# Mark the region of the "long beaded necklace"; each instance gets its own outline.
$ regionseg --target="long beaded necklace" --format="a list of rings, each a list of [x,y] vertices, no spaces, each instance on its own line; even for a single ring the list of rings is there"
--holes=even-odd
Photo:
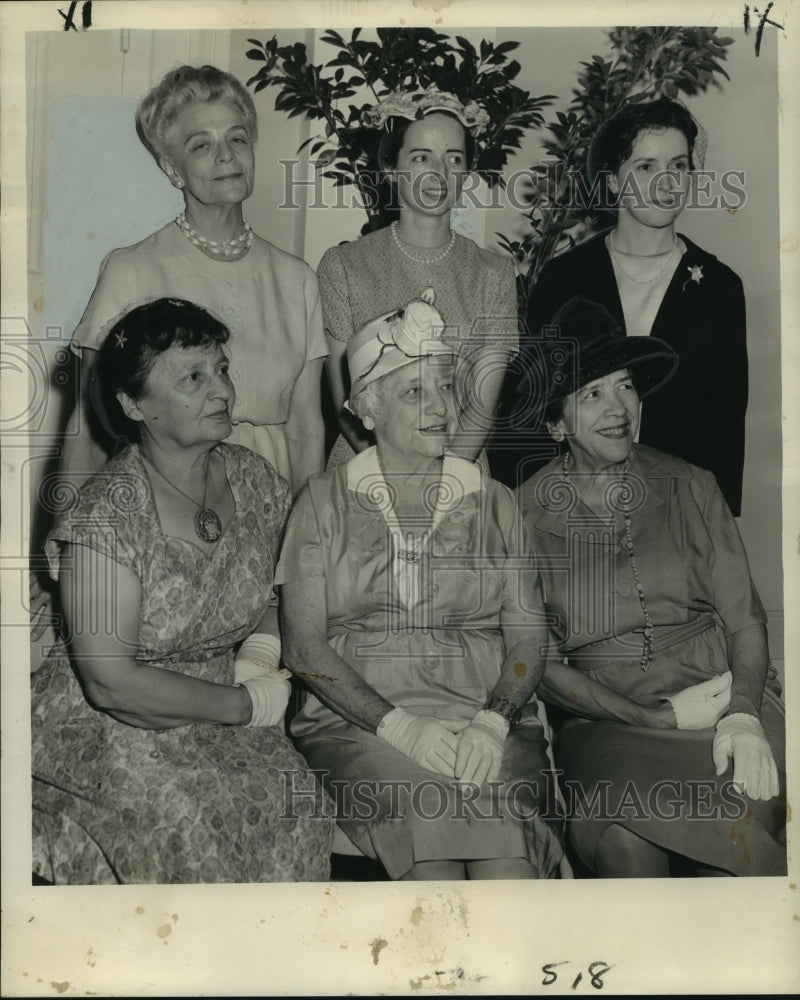
[[[183,211],[175,221],[183,235],[195,246],[208,253],[217,257],[237,257],[243,255],[252,245],[254,236],[252,228],[248,222],[244,220],[244,230],[240,235],[229,241],[211,241],[198,234],[196,230],[190,226]]]
[[[640,661],[642,672],[648,670],[653,657],[653,623],[649,613],[643,587],[639,573],[632,537],[630,507],[627,499],[628,495],[628,485],[629,463],[627,458],[622,469],[621,509],[623,513],[626,549],[635,583],[637,593],[645,624],[643,631],[643,646]],[[562,463],[562,473],[565,479],[569,480],[569,452],[564,455]]]
[[[201,540],[209,544],[217,541],[222,533],[222,525],[218,514],[212,509],[206,506],[206,501],[208,485],[208,474],[210,455],[206,459],[203,496],[201,504],[169,480],[158,468],[153,461],[140,451],[141,456],[153,469],[164,482],[198,507],[194,517],[194,524],[195,532]]]
[[[649,255],[625,254],[614,246],[612,233],[608,234],[607,243],[617,266],[622,273],[631,281],[637,284],[644,285],[651,284],[657,280],[664,272],[669,265],[678,248],[678,243],[677,234],[674,234],[674,244],[671,250],[663,254]],[[639,278],[634,275],[627,270],[620,259],[621,256],[638,257],[652,257],[652,258],[664,256],[664,261],[654,275],[645,279]]]
[[[456,232],[451,229],[449,242],[445,245],[444,249],[434,255],[419,257],[415,256],[409,251],[408,246],[399,237],[397,233],[397,227],[398,223],[395,221],[390,224],[390,229],[394,242],[398,249],[405,257],[414,262],[420,264],[431,264],[436,263],[444,259],[449,253],[455,244]]]

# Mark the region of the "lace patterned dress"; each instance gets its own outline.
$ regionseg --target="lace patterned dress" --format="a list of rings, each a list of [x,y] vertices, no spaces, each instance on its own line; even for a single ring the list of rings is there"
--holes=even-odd
[[[332,339],[345,343],[369,321],[418,297],[427,285],[434,289],[436,306],[446,325],[444,336],[458,346],[461,356],[471,360],[483,349],[492,348],[507,356],[516,354],[519,346],[519,326],[515,271],[511,259],[482,248],[470,239],[457,234],[451,251],[443,258],[440,249],[413,248],[414,261],[403,255],[395,245],[389,226],[350,242],[329,248],[321,259],[317,272],[325,331]],[[341,435],[334,444],[329,461],[329,467],[348,460],[354,453],[348,442]]]
[[[196,724],[160,731],[132,727],[92,708],[86,700],[64,648],[56,648],[32,678],[32,743],[34,871],[57,884],[313,881],[327,879],[333,822],[325,816],[320,788],[279,727],[259,728]],[[138,661],[221,684],[232,684],[235,646],[257,627],[270,600],[276,548],[290,502],[288,485],[266,461],[243,447],[220,444],[237,510],[211,552],[163,533],[137,448],[129,447],[89,480],[57,519],[45,545],[54,575],[58,575],[61,544],[83,544],[135,571],[142,585]]]

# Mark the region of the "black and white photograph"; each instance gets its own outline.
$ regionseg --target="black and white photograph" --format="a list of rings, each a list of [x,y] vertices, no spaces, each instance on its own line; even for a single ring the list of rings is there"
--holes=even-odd
[[[791,823],[797,776],[798,562],[798,111],[794,5],[504,2],[318,2],[68,2],[0,4],[2,154],[2,822],[3,996],[162,996],[638,993],[794,993],[800,983],[796,840]]]

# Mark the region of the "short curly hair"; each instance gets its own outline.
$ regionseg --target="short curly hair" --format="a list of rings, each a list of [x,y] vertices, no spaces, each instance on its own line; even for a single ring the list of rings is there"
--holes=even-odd
[[[162,298],[149,301],[126,312],[110,329],[98,351],[92,375],[91,400],[97,416],[107,433],[118,440],[132,442],[138,439],[139,425],[127,418],[118,400],[118,393],[123,392],[134,400],[139,400],[146,393],[146,383],[157,357],[171,347],[210,347],[215,344],[224,345],[229,339],[229,329],[208,311],[186,299]]]
[[[687,141],[690,169],[694,169],[693,152],[698,133],[697,124],[686,107],[665,97],[654,101],[629,103],[600,126],[591,145],[589,153],[589,174],[596,174],[602,171],[616,174],[621,166],[631,155],[635,144],[641,133],[655,130],[676,129],[684,135]]]
[[[239,112],[252,142],[256,143],[258,136],[257,114],[252,96],[236,77],[213,66],[207,65],[196,67],[183,65],[166,73],[160,82],[139,101],[135,115],[136,129],[139,138],[160,166],[162,158],[169,153],[168,134],[181,109],[187,105],[220,102],[228,103]]]

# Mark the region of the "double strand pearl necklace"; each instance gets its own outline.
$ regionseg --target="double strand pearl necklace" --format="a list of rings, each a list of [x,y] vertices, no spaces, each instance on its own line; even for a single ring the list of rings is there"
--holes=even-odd
[[[242,255],[251,247],[254,235],[252,228],[248,222],[244,220],[244,230],[240,235],[229,241],[211,241],[200,235],[189,225],[184,211],[175,220],[180,230],[190,243],[209,254],[218,257],[237,257]]]
[[[643,672],[648,670],[653,657],[653,623],[651,619],[639,573],[632,537],[630,510],[628,499],[628,486],[629,460],[626,459],[622,469],[622,480],[621,503],[624,521],[626,549],[635,583],[637,593],[645,624],[643,631],[643,645],[640,660],[640,666]],[[562,463],[562,472],[565,479],[569,480],[569,452],[564,455]]]
[[[608,246],[618,268],[630,281],[642,285],[652,284],[665,272],[678,248],[678,241],[677,234],[674,234],[674,243],[672,249],[663,253],[650,255],[630,254],[618,250],[613,243],[613,230],[607,237]],[[664,257],[664,261],[655,273],[650,277],[643,279],[631,274],[624,266],[619,257],[623,256],[641,258],[653,258]]]
[[[391,223],[390,228],[393,239],[398,249],[405,257],[414,262],[420,264],[431,264],[436,263],[444,259],[452,249],[455,244],[456,233],[451,228],[450,235],[450,239],[443,249],[434,255],[418,257],[411,253],[408,248],[408,244],[404,243],[397,234],[397,229],[398,223],[395,221]]]

